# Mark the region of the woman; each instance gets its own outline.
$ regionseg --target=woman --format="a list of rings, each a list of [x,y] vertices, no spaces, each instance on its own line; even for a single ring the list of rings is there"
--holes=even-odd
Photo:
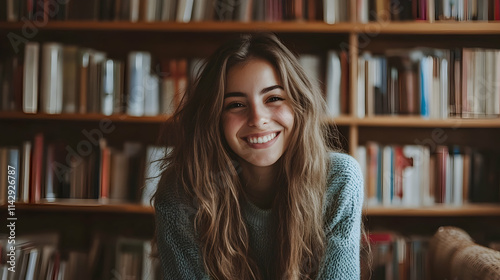
[[[311,82],[293,54],[272,34],[258,34],[253,36],[244,36],[221,47],[208,59],[198,77],[186,93],[181,107],[173,117],[175,136],[172,150],[165,159],[165,169],[154,200],[156,214],[158,251],[165,279],[360,279],[359,254],[363,184],[359,166],[353,158],[344,154],[331,152],[327,143],[333,136],[324,122],[325,103],[319,89]]]

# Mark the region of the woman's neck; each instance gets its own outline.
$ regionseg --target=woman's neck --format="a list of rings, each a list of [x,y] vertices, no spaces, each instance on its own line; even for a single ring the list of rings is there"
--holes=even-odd
[[[242,169],[240,176],[244,190],[251,202],[260,208],[265,209],[271,208],[276,194],[277,189],[276,180],[278,172],[276,164],[268,167],[259,167],[246,163],[241,163]]]

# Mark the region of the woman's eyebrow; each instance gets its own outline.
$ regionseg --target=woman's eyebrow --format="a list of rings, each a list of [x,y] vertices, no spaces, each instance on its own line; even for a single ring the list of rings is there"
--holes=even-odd
[[[224,100],[225,98],[236,97],[245,97],[248,95],[242,92],[229,92],[224,95]],[[278,88],[279,89],[284,90],[282,86],[278,85],[272,85],[274,86],[267,87],[261,90],[260,94],[264,94]]]
[[[278,88],[282,90],[284,90],[282,86],[278,85],[274,85],[274,86],[267,87],[261,90],[261,94],[264,94],[268,92]]]

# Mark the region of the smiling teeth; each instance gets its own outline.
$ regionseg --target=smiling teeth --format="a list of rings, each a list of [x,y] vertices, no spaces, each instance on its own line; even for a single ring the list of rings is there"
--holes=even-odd
[[[277,133],[273,133],[262,137],[249,137],[248,140],[249,143],[256,144],[256,143],[261,144],[266,143],[274,139],[277,135]]]

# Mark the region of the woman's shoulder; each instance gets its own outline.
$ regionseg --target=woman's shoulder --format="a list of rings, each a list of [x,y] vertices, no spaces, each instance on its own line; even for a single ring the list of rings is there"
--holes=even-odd
[[[329,179],[334,176],[337,177],[339,176],[343,177],[347,176],[349,177],[353,176],[362,178],[362,174],[361,169],[358,162],[351,156],[347,154],[338,152],[329,152]]]
[[[329,168],[327,180],[327,187],[328,185],[327,193],[339,195],[342,193],[362,194],[363,190],[363,175],[358,162],[351,156],[347,154],[338,152],[329,152]]]
[[[179,213],[194,212],[194,208],[191,204],[187,194],[183,190],[175,181],[167,179],[166,176],[162,176],[158,185],[158,190],[155,196],[154,203],[154,207],[157,214],[161,214],[170,216],[179,217]]]

